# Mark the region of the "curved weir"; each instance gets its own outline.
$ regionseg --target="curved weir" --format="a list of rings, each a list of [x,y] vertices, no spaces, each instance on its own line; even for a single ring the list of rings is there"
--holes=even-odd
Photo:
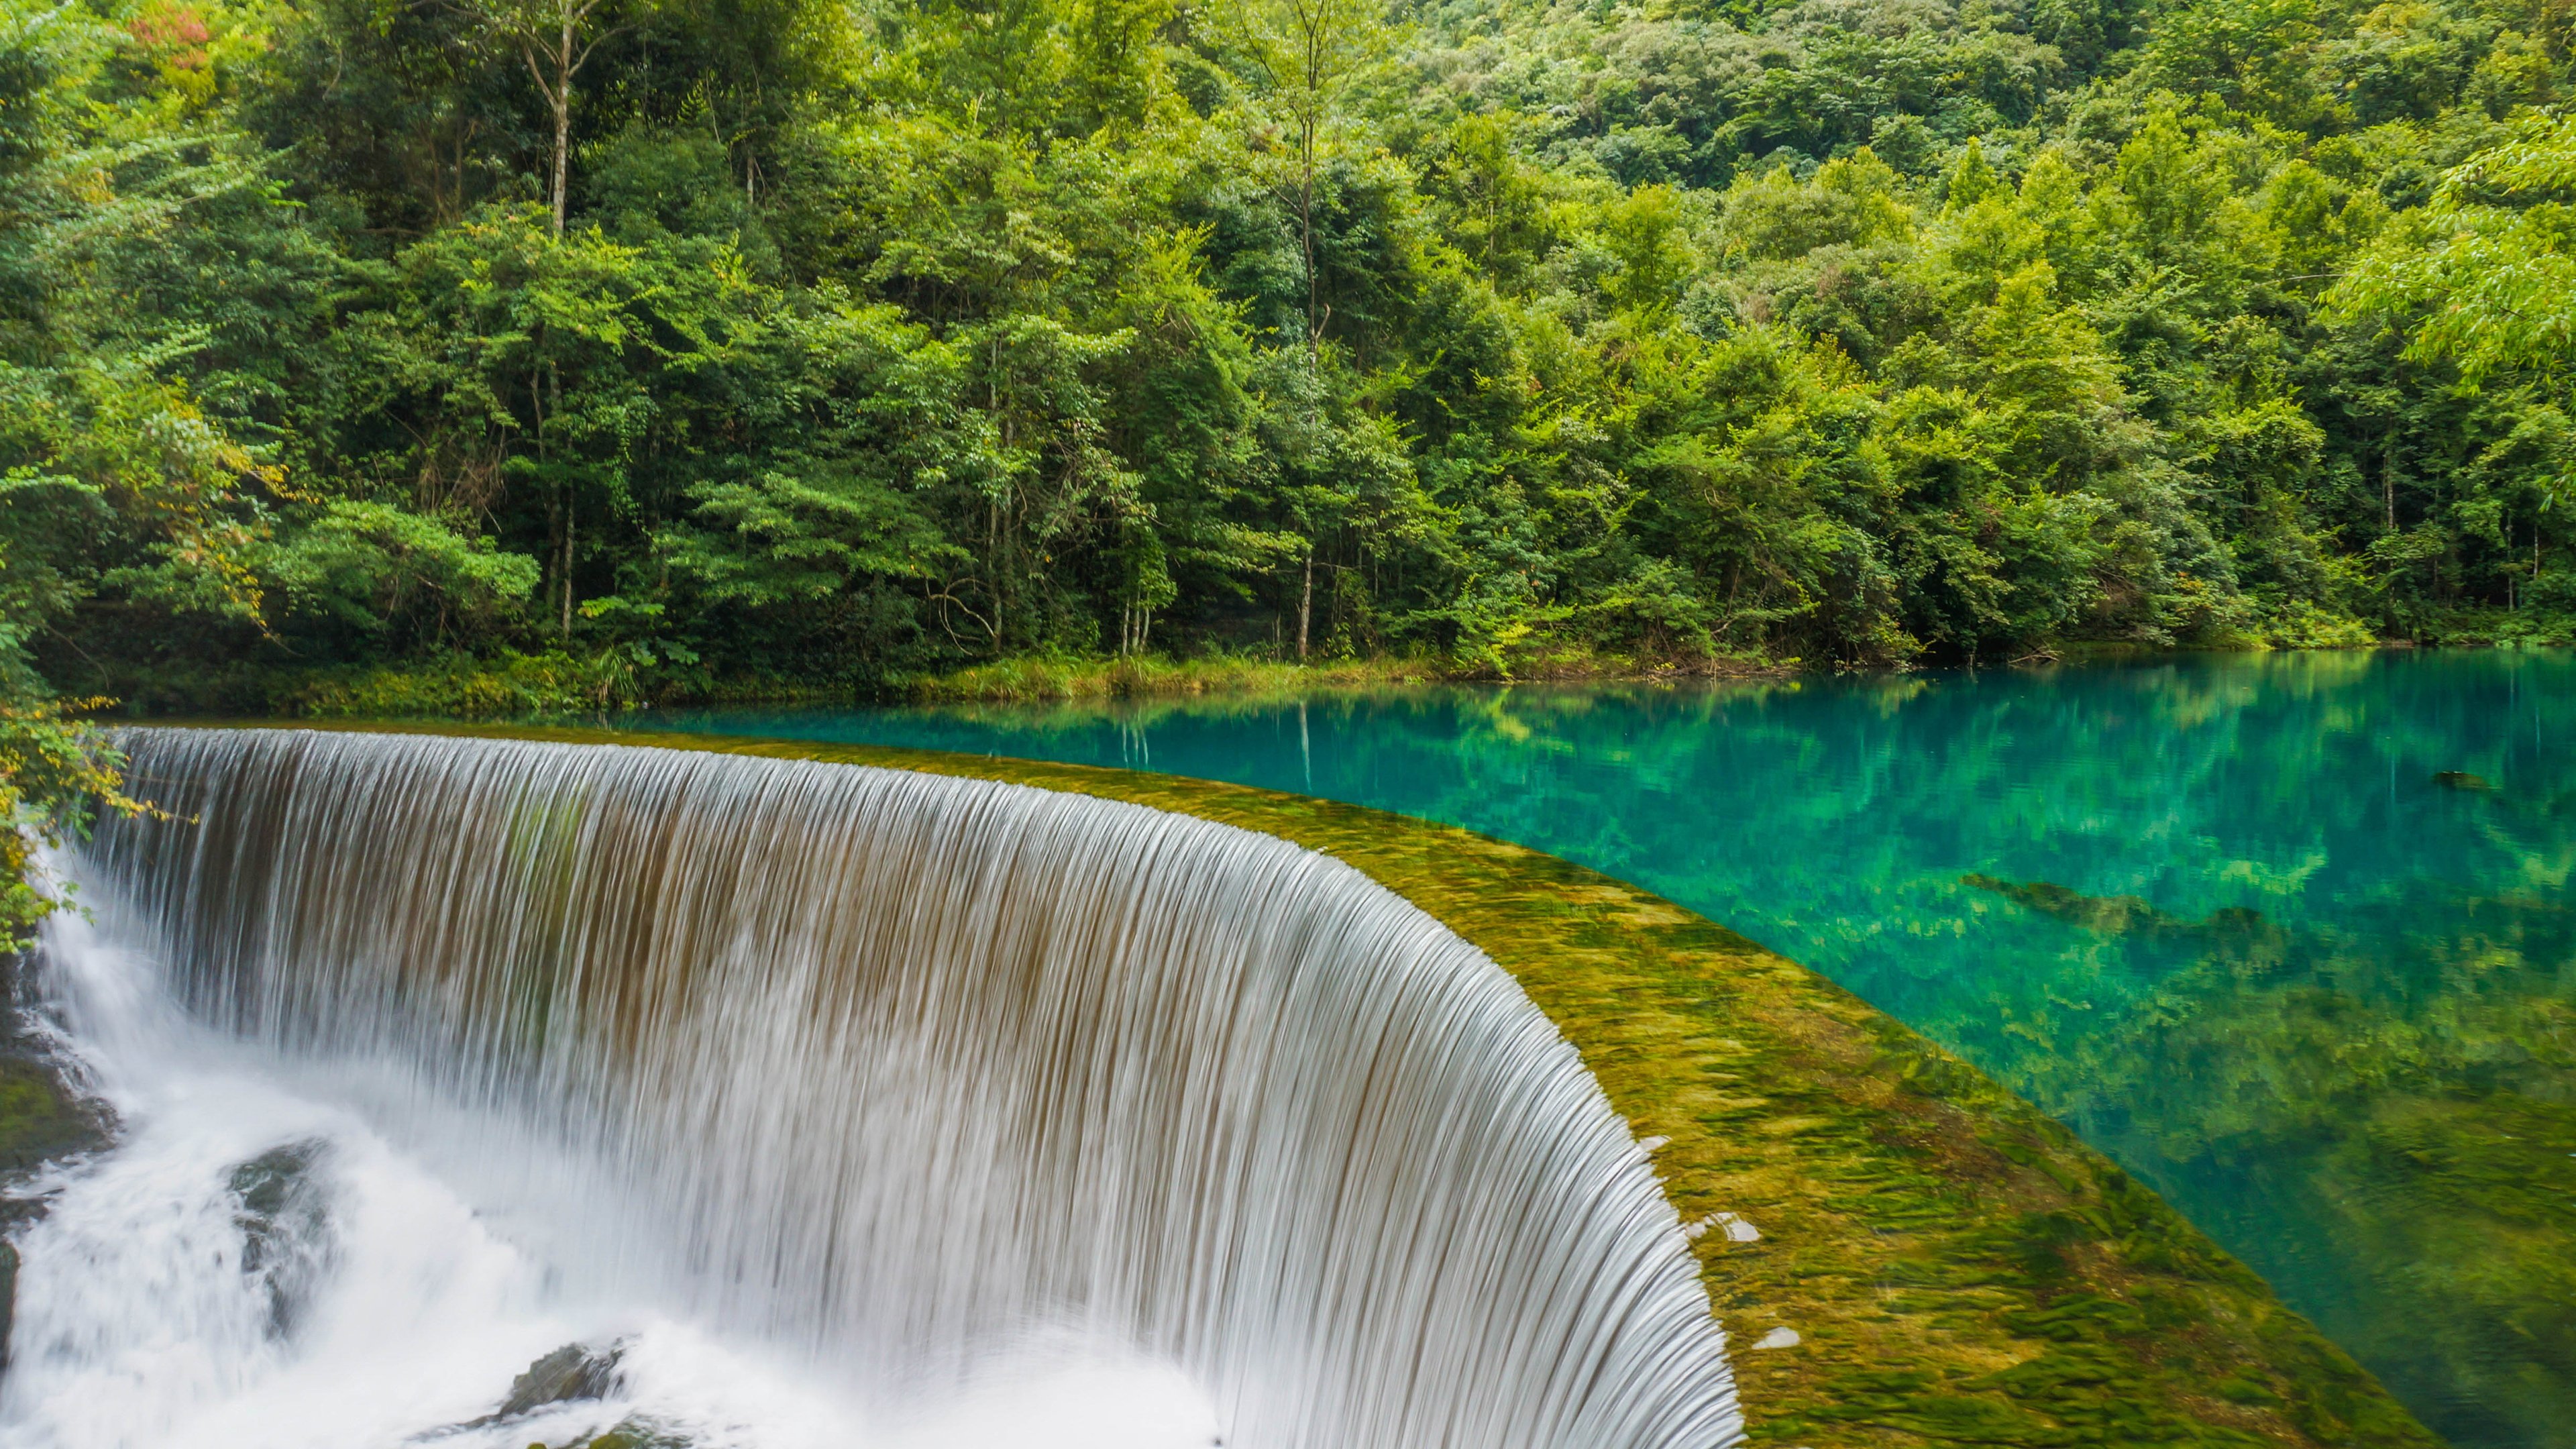
[[[1225,1445],[1713,1448],[1740,1435],[1722,1342],[1676,1219],[1646,1159],[1573,1050],[1497,966],[1409,904],[1336,861],[1252,832],[1084,796],[895,771],[634,748],[280,731],[130,731],[134,786],[174,818],[111,820],[72,867],[106,932],[130,943],[190,1022],[302,1079],[328,1080],[399,1148],[457,1168],[478,1211],[538,1244],[561,1283],[632,1285],[675,1316],[777,1347],[876,1405],[972,1394],[1002,1365],[1071,1345],[1173,1366],[1206,1397]],[[14,1373],[60,1371],[90,1343],[43,1288],[33,1246]]]

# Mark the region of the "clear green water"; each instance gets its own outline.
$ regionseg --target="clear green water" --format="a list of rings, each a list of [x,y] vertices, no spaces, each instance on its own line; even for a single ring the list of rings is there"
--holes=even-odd
[[[2391,1389],[2462,1449],[2567,1449],[2576,1443],[2576,672],[2576,659],[2554,655],[2394,653],[2176,659],[2145,665],[1749,685],[1404,689],[1255,704],[1213,701],[664,716],[663,727],[926,747],[1144,768],[1312,793],[1457,823],[1571,858],[1670,896],[1820,970],[2012,1084],[2155,1186],[2380,1374]]]

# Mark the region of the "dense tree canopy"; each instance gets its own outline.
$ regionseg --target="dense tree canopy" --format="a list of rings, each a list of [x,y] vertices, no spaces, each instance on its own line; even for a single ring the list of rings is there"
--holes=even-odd
[[[2076,639],[2231,645],[2568,637],[2576,610],[2576,303],[2568,12],[2546,0],[1837,1],[1664,3],[1080,0],[0,0],[0,671],[13,698],[112,693],[144,706],[267,708],[312,702],[369,670],[609,698],[876,686],[894,675],[1031,652],[1407,653],[1504,673],[1572,659],[1898,663],[2023,657]]]

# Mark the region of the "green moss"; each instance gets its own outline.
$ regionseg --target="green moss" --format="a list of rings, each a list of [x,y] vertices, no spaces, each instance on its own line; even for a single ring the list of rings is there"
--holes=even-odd
[[[106,1124],[99,1107],[76,1096],[46,1045],[32,1035],[13,1010],[0,1019],[0,1181],[16,1178],[41,1164],[91,1150],[105,1141]],[[14,992],[26,958],[14,953],[0,962],[0,991]],[[0,1225],[42,1210],[33,1202],[0,1203]]]
[[[874,765],[1013,782],[1145,804],[1269,833],[1337,857],[1410,899],[1502,964],[1575,1044],[1638,1135],[1670,1138],[1655,1159],[1684,1218],[1732,1211],[1760,1229],[1754,1242],[1710,1231],[1695,1243],[1715,1308],[1730,1332],[1752,1439],[1792,1446],[2433,1446],[2436,1442],[2369,1375],[2155,1195],[2022,1100],[1817,975],[1665,900],[1554,857],[1404,816],[1230,785],[1082,767],[869,747],[562,730],[440,728],[449,732],[626,744]],[[1793,1348],[1752,1348],[1780,1327],[1799,1335]]]
[[[40,1061],[0,1057],[0,1175],[19,1173],[44,1161],[84,1149],[94,1141],[98,1128],[95,1117],[64,1089],[56,1074]]]

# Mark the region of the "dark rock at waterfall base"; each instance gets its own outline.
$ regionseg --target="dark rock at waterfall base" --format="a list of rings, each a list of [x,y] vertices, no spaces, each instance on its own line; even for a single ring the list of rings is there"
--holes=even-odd
[[[0,1366],[5,1366],[6,1349],[10,1333],[14,1325],[14,1298],[20,1260],[15,1244],[0,1240]]]
[[[0,1040],[0,1177],[17,1178],[44,1163],[78,1155],[106,1144],[107,1124],[103,1110],[75,1094],[56,1065],[44,1056],[40,1045],[14,1032]],[[10,1219],[34,1214],[9,1214]]]
[[[317,1139],[282,1145],[234,1168],[227,1183],[236,1203],[235,1220],[245,1234],[240,1267],[245,1275],[263,1281],[268,1301],[267,1330],[273,1339],[291,1336],[301,1312],[329,1270],[332,1252],[327,1192],[318,1170],[327,1145]]]
[[[555,1406],[602,1400],[623,1387],[619,1366],[625,1348],[622,1342],[601,1347],[580,1343],[568,1344],[537,1359],[514,1379],[504,1400],[490,1413],[421,1437],[429,1441],[458,1432],[503,1424]],[[567,1441],[556,1449],[689,1449],[685,1440],[669,1436],[648,1421],[629,1417],[612,1428]],[[532,1444],[531,1449],[548,1449],[544,1444]]]
[[[26,950],[0,951],[0,1236],[0,1311],[0,1370],[7,1364],[20,1258],[13,1239],[20,1228],[44,1214],[47,1200],[15,1191],[34,1170],[45,1163],[74,1157],[103,1148],[110,1140],[114,1120],[103,1104],[82,1095],[62,1060],[31,1017],[26,982],[30,957]]]
[[[616,1391],[622,1382],[618,1369],[624,1346],[615,1343],[603,1348],[578,1343],[566,1345],[541,1357],[516,1378],[501,1405],[491,1414],[472,1422],[472,1428],[517,1418],[552,1405],[600,1399]]]
[[[0,953],[0,1185],[10,1184],[44,1163],[76,1156],[106,1146],[113,1123],[104,1105],[81,1094],[53,1045],[32,1017],[26,981],[31,958],[27,950]],[[0,1230],[41,1215],[42,1205],[23,1199],[0,1204]]]

